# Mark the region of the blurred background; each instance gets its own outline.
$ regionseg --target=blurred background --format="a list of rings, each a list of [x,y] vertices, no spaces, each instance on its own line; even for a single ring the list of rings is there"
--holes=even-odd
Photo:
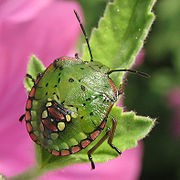
[[[97,164],[97,170],[93,172],[89,170],[89,164],[78,165],[70,166],[56,172],[56,178],[50,172],[49,176],[45,175],[41,180],[56,179],[104,179],[118,179],[122,176],[121,180],[157,180],[161,179],[166,180],[180,180],[180,25],[179,21],[180,17],[180,0],[159,0],[155,5],[153,9],[156,19],[147,38],[146,38],[144,47],[141,53],[142,57],[140,62],[136,63],[133,68],[150,74],[151,78],[147,79],[131,74],[127,74],[127,84],[125,89],[124,104],[126,110],[134,110],[138,115],[149,116],[156,119],[156,125],[150,133],[138,147],[124,152],[122,156],[114,160],[109,161],[105,163]],[[25,128],[25,125],[18,122],[20,115],[24,113],[24,108],[27,96],[23,84],[24,76],[26,73],[27,63],[29,58],[32,53],[37,55],[47,67],[56,57],[67,55],[74,56],[74,51],[75,43],[82,33],[71,9],[77,9],[80,13],[80,17],[84,17],[87,34],[89,35],[93,27],[97,27],[98,21],[103,14],[106,4],[108,0],[76,0],[72,1],[54,0],[40,0],[34,1],[18,0],[4,1],[0,1],[0,63],[0,97],[2,105],[0,109],[1,124],[0,129],[0,140],[1,144],[0,153],[0,172],[8,177],[22,172],[31,166],[35,163],[34,152],[34,146]],[[84,37],[79,43],[79,48],[84,41]],[[135,177],[131,170],[135,167]],[[142,150],[143,151],[142,166],[141,164]],[[81,6],[83,12],[79,11]],[[133,175],[127,179],[128,175]],[[114,167],[110,163],[114,163]]]
[[[158,120],[150,135],[143,140],[144,146],[144,150],[142,170],[140,177],[141,180],[163,179],[180,180],[180,25],[179,21],[180,15],[180,0],[161,0],[156,3],[153,9],[156,16],[156,19],[147,38],[146,39],[143,53],[144,53],[143,63],[135,69],[151,74],[151,78],[149,80],[132,75],[128,75],[127,78],[128,81],[125,90],[124,105],[127,110],[134,110],[140,115],[149,116]],[[91,28],[97,26],[97,21],[102,14],[106,3],[106,0],[92,1],[88,2],[83,0],[78,0],[82,6],[85,15],[86,27],[89,35]]]

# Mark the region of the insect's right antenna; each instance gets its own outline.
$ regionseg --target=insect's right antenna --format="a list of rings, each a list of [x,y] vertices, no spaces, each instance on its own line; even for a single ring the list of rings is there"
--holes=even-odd
[[[150,75],[146,73],[134,70],[130,69],[119,69],[115,70],[111,70],[107,73],[108,75],[114,72],[126,71],[132,73],[134,73],[146,78],[150,78]]]
[[[90,61],[93,61],[93,58],[91,50],[89,43],[89,41],[84,27],[82,23],[81,22],[80,18],[77,12],[76,11],[75,9],[74,12],[78,20],[82,31],[85,37],[86,42],[88,46],[89,53],[91,58]]]

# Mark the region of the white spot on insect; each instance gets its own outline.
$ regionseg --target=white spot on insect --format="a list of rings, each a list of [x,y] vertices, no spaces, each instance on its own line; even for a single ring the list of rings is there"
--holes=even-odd
[[[49,101],[52,101],[52,99],[50,98],[46,99]]]
[[[69,122],[71,121],[71,116],[70,115],[66,115],[66,119],[68,123]]]
[[[57,125],[58,129],[61,131],[63,131],[65,128],[65,123],[63,122],[59,122]]]
[[[117,12],[120,12],[120,9],[117,9]]]
[[[58,99],[56,94],[53,95],[54,100],[58,102],[60,100]]]
[[[46,107],[48,107],[52,106],[52,103],[51,102],[47,102],[46,105]]]
[[[48,113],[47,110],[44,110],[42,114],[42,118],[47,118],[48,117]]]

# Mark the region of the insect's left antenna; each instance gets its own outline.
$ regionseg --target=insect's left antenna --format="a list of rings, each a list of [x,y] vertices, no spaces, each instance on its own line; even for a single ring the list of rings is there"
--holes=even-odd
[[[93,61],[93,58],[91,50],[89,43],[89,41],[84,27],[82,23],[81,22],[80,18],[77,12],[76,11],[75,9],[74,12],[78,20],[82,31],[85,37],[86,43],[87,43],[90,56],[91,60],[90,58],[90,61]]]

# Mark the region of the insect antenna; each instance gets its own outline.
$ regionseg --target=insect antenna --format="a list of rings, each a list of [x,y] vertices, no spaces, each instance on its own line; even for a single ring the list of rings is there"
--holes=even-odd
[[[139,75],[146,78],[150,78],[150,75],[146,73],[134,70],[130,69],[120,69],[116,70],[111,70],[107,73],[108,75],[114,72],[126,71],[132,73]]]
[[[78,20],[82,31],[85,37],[85,38],[88,48],[91,60],[90,58],[90,61],[93,61],[93,58],[91,50],[89,43],[89,41],[84,27],[82,23],[81,22],[80,18],[77,12],[76,11],[75,9],[74,12]]]

